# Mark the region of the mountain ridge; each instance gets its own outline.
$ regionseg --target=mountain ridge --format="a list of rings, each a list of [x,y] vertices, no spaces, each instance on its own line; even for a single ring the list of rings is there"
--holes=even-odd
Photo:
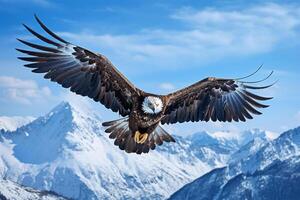
[[[234,159],[225,167],[215,169],[186,185],[170,196],[169,200],[184,199],[232,199],[297,199],[300,193],[296,186],[300,184],[300,176],[296,175],[300,173],[300,127],[282,133],[277,139],[269,141],[263,141],[257,138],[244,146],[239,151],[231,155]],[[286,194],[285,191],[291,191]],[[277,181],[274,186],[275,179]],[[238,156],[242,154],[244,156]]]

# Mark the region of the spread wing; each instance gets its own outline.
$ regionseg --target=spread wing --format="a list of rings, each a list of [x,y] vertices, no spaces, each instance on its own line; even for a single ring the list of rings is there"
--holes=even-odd
[[[262,113],[257,110],[257,108],[264,108],[269,106],[259,102],[272,99],[268,97],[263,97],[253,93],[251,90],[266,89],[274,84],[260,87],[247,84],[256,82],[243,82],[236,79],[207,78],[188,87],[170,94],[166,96],[169,101],[166,108],[164,117],[161,122],[163,124],[170,124],[180,122],[180,123],[185,122],[209,121],[210,120],[214,121],[231,122],[232,120],[237,121],[246,121],[246,119],[252,119],[253,114],[258,115]],[[272,72],[267,78],[273,73]]]
[[[32,72],[45,74],[44,78],[45,78],[58,83],[66,88],[70,88],[71,91],[81,95],[91,97],[95,102],[100,102],[108,108],[115,112],[119,112],[123,117],[129,114],[132,104],[132,96],[138,94],[139,90],[124,77],[105,56],[90,51],[81,47],[72,44],[62,39],[50,30],[35,16],[36,19],[39,24],[54,40],[51,40],[39,34],[27,26],[24,25],[27,30],[39,39],[51,46],[44,46],[17,39],[21,42],[35,50],[28,50],[16,49],[19,51],[30,56],[31,57],[19,57],[19,59],[30,62],[30,64],[26,64],[25,66],[33,69]]]

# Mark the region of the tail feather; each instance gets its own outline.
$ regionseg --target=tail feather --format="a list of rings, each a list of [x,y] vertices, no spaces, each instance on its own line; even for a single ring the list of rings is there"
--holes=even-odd
[[[120,126],[117,130],[117,128],[111,131],[111,135],[110,133],[109,138],[114,139],[120,134],[123,134],[126,130],[127,128],[125,123],[124,125]]]
[[[126,141],[126,146],[125,150],[127,153],[136,152],[136,143],[131,135],[128,135],[126,140],[125,143]]]
[[[162,135],[163,140],[167,142],[175,142],[175,139],[160,126],[159,126],[155,129],[160,133],[158,134]]]
[[[116,120],[104,122],[103,121],[102,126],[104,126],[105,127],[115,125],[125,121],[125,120],[128,121],[128,118],[121,118]]]
[[[128,153],[135,153],[139,154],[143,153],[147,153],[151,150],[154,150],[156,147],[156,145],[162,145],[164,141],[167,142],[175,142],[174,138],[163,129],[160,125],[151,133],[149,133],[149,135],[146,141],[143,144],[137,143],[134,139],[135,132],[133,134],[129,128],[129,122],[128,118],[122,118],[117,120],[102,123],[103,127],[107,127],[105,131],[107,133],[109,133],[109,138],[114,139],[114,145],[119,146],[120,150],[124,150]]]

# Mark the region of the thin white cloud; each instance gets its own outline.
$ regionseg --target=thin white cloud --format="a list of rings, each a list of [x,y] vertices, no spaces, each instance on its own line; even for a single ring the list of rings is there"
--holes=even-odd
[[[271,3],[267,3],[269,4],[265,4],[252,7],[247,7],[242,9],[228,10],[220,10],[213,8],[208,8],[200,10],[195,10],[191,8],[184,8],[172,15],[173,18],[181,20],[185,22],[189,22],[192,26],[196,26],[201,29],[217,29],[240,28],[238,29],[247,28],[245,29],[253,28],[259,26],[263,28],[269,28],[281,30],[290,30],[294,28],[299,25],[299,21],[297,18],[299,15],[299,7],[294,5],[292,6],[286,5],[282,5]]]
[[[24,104],[32,104],[36,102],[41,101],[50,97],[51,95],[51,90],[47,87],[39,87],[35,81],[31,80],[24,80],[9,76],[0,76],[0,90],[1,88],[0,97],[1,101],[10,101],[19,103]]]
[[[283,40],[297,35],[299,34],[298,30],[300,23],[299,16],[300,18],[300,11],[299,6],[291,6],[269,3],[262,5],[240,9],[226,11],[213,8],[208,8],[201,10],[194,10],[190,8],[185,8],[180,10],[171,16],[175,19],[181,20],[186,23],[189,23],[191,29],[197,30],[203,33],[215,34],[220,36],[226,43],[219,42],[215,45],[225,48],[228,47],[226,51],[239,52],[243,54],[266,52],[272,49],[277,44]]]
[[[67,37],[74,43],[78,42],[93,49],[99,49],[115,62],[136,69],[143,65],[146,69],[151,65],[151,69],[174,68],[182,67],[187,68],[193,64],[199,65],[225,57],[246,56],[271,51],[276,47],[299,36],[300,16],[300,6],[289,6],[269,3],[257,6],[233,10],[222,10],[215,8],[207,8],[199,10],[195,10],[190,8],[184,8],[173,13],[170,17],[180,23],[188,24],[185,29],[175,29],[143,30],[134,34],[125,34],[113,35],[109,34],[101,35],[94,34],[90,32],[75,33],[62,33]]]
[[[170,91],[175,89],[176,87],[171,83],[161,83],[160,85],[159,83],[159,88],[166,91]]]

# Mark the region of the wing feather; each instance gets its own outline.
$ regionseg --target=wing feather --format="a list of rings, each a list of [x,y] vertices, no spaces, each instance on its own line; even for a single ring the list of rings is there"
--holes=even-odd
[[[90,97],[95,101],[101,102],[106,107],[111,109],[112,111],[121,113],[120,115],[125,116],[129,114],[133,101],[132,97],[139,95],[140,90],[134,87],[134,85],[127,80],[125,76],[121,74],[105,56],[90,51],[81,47],[72,44],[64,40],[54,33],[43,24],[39,18],[35,16],[38,23],[46,33],[47,33],[54,39],[50,39],[38,33],[26,25],[24,25],[27,30],[36,37],[51,46],[45,46],[32,43],[19,39],[19,41],[36,50],[15,49],[24,54],[28,55],[28,57],[18,57],[22,60],[31,63],[23,65],[26,67],[31,68],[33,73],[45,73],[44,78],[58,83],[64,87],[69,89],[77,94]]]
[[[165,96],[168,101],[165,111],[164,116],[161,122],[163,124],[170,124],[180,122],[178,123],[193,121],[219,121],[223,122],[228,121],[228,122],[235,121],[245,121],[253,118],[251,114],[259,115],[263,114],[255,108],[265,108],[269,106],[260,102],[272,99],[273,98],[260,96],[248,90],[256,90],[265,89],[271,87],[273,84],[265,86],[258,86],[246,85],[241,81],[233,79],[207,78],[188,87]]]

